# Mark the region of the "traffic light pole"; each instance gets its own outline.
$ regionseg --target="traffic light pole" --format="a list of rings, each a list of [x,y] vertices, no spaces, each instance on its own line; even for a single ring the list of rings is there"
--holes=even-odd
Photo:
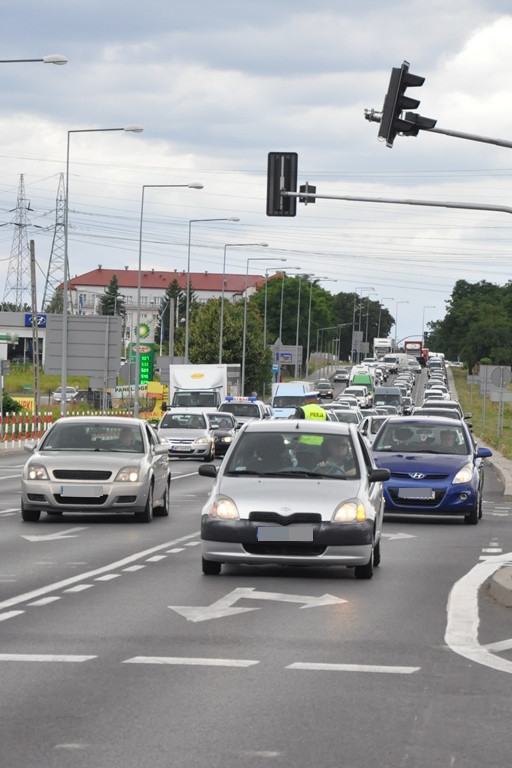
[[[404,199],[398,198],[382,198],[355,196],[323,195],[318,193],[290,192],[282,189],[280,194],[284,197],[292,197],[325,199],[376,203],[399,204],[418,206],[438,207],[490,211],[500,212],[512,214],[512,207],[504,206],[473,203]]]

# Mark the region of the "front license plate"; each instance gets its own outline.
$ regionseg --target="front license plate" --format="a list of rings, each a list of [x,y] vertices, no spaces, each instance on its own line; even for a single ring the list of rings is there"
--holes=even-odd
[[[430,500],[435,499],[435,490],[428,488],[399,488],[398,493],[398,497],[406,499],[421,499]]]
[[[257,529],[257,537],[258,541],[273,542],[313,542],[313,528],[310,526],[292,526],[288,527],[280,526],[259,526]]]
[[[172,446],[171,449],[171,451],[176,452],[188,452],[190,451],[190,447],[188,446]]]
[[[61,486],[60,493],[61,497],[77,497],[98,498],[103,496],[103,486],[79,485],[69,485],[67,486]]]

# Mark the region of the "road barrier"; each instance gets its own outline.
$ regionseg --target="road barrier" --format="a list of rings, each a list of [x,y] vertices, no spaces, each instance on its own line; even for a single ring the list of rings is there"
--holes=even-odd
[[[0,441],[5,449],[16,444],[21,445],[22,441],[39,439],[49,427],[53,421],[53,414],[49,412],[39,414],[35,414],[27,412],[13,413],[0,414]]]

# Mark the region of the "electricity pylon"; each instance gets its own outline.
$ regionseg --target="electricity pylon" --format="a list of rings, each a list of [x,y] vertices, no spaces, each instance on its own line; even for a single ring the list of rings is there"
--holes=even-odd
[[[22,311],[25,305],[30,306],[31,296],[30,261],[30,252],[27,234],[28,219],[27,215],[28,207],[25,198],[24,178],[21,174],[20,179],[14,222],[14,232],[4,291],[3,304],[8,303],[13,305],[16,311]]]

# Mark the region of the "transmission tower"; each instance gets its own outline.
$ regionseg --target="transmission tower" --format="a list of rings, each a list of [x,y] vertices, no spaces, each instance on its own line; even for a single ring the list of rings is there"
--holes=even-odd
[[[28,221],[27,216],[28,207],[25,198],[24,178],[21,174],[19,186],[14,223],[14,233],[7,273],[3,301],[12,304],[17,311],[22,311],[24,304],[31,304],[30,253],[27,232]]]
[[[60,173],[56,203],[56,214],[54,234],[43,295],[41,307],[43,311],[52,298],[59,285],[63,284],[64,276],[64,267],[66,258],[65,253],[65,189],[64,174]]]

